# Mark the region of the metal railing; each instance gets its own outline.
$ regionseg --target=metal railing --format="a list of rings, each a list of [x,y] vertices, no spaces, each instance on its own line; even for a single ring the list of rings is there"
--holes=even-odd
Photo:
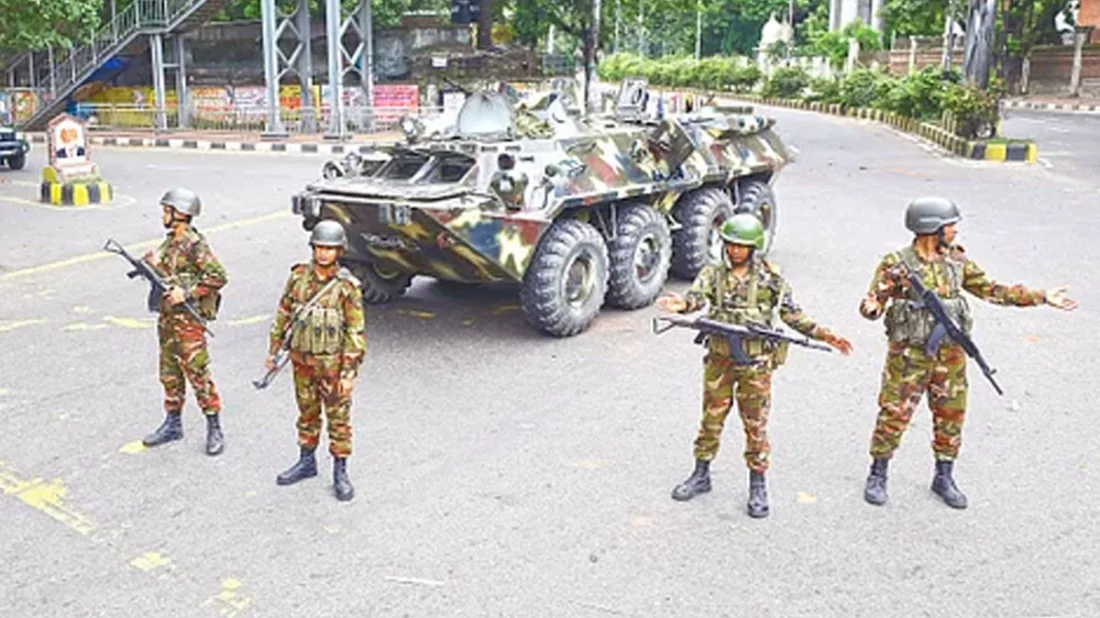
[[[168,30],[178,25],[208,0],[135,0],[132,4],[117,13],[114,18],[100,28],[87,44],[71,49],[65,57],[55,62],[52,72],[48,73],[45,83],[39,85],[41,90],[49,93],[49,98],[42,97],[46,104],[40,109],[46,109],[52,101],[84,81],[89,75],[99,68],[104,60],[115,54],[140,34]]]
[[[267,110],[262,107],[243,107],[228,109],[194,106],[187,109],[188,127],[180,127],[178,106],[160,107],[130,104],[94,103],[79,103],[75,110],[76,115],[87,119],[89,130],[100,131],[169,134],[176,132],[206,132],[223,135],[254,135],[265,131],[268,118]],[[399,120],[407,114],[415,115],[424,122],[432,122],[443,114],[443,108],[424,107],[414,110],[404,107],[381,107],[350,106],[343,109],[343,113],[346,131],[351,134],[370,134],[400,131]],[[305,108],[283,108],[279,113],[288,133],[294,135],[326,134],[330,130],[331,108],[324,106]],[[158,129],[158,119],[162,115],[166,129]]]

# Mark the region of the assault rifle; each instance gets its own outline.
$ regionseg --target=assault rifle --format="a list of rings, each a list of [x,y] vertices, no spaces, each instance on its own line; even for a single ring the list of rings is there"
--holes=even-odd
[[[253,386],[259,390],[266,388],[283,368],[289,360],[289,348],[295,325],[308,308],[312,307],[337,281],[348,279],[352,274],[345,268],[340,268],[333,278],[305,304],[296,311],[289,320],[278,350],[275,355],[275,366],[266,372],[261,379],[252,381]]]
[[[674,327],[690,328],[699,331],[693,343],[702,344],[708,335],[724,337],[729,342],[731,354],[737,365],[751,365],[759,363],[746,355],[742,345],[744,339],[758,338],[773,342],[784,342],[793,343],[804,347],[831,352],[831,348],[827,345],[815,343],[806,338],[791,336],[778,329],[772,329],[765,326],[751,323],[743,325],[730,324],[704,317],[690,318],[676,316],[654,317],[652,323],[653,333],[660,334]],[[660,321],[668,322],[666,326],[659,326]]]
[[[108,252],[118,254],[128,261],[135,268],[126,275],[132,279],[139,276],[147,280],[151,284],[147,300],[147,307],[150,312],[155,313],[159,311],[160,300],[170,287],[152,266],[142,260],[134,258],[122,246],[112,239],[108,239],[104,246],[104,250]],[[185,310],[199,322],[206,333],[213,337],[214,333],[207,328],[207,322],[198,312],[190,300],[185,300],[182,304]]]
[[[999,395],[1003,395],[1003,391],[992,376],[997,371],[989,367],[973,340],[968,337],[948,314],[939,296],[932,290],[926,289],[916,275],[908,272],[907,277],[912,288],[920,296],[920,303],[916,306],[921,306],[930,312],[936,323],[925,344],[924,352],[929,356],[935,356],[943,342],[944,338],[948,337],[962,347],[967,355],[973,359]]]

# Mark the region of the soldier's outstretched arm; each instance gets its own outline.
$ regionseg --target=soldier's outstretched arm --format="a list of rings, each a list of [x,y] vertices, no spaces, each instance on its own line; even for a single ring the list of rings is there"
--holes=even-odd
[[[869,285],[867,294],[862,300],[859,307],[860,314],[865,318],[871,320],[876,320],[883,315],[886,302],[894,295],[900,284],[900,277],[898,260],[894,254],[889,254],[882,259],[876,268],[874,275]]]
[[[1051,290],[1050,298],[1045,290],[1029,288],[1021,284],[1005,285],[990,279],[978,265],[970,259],[966,259],[963,268],[963,288],[975,296],[993,304],[1010,306],[1025,307],[1047,304],[1051,304],[1060,308],[1071,309],[1076,307],[1076,302],[1064,297],[1064,289],[1058,288]]]
[[[846,355],[850,353],[852,348],[851,344],[848,340],[833,333],[823,326],[818,324],[807,315],[803,311],[794,299],[792,289],[786,281],[782,281],[780,299],[778,306],[780,319],[793,329],[807,337],[823,341]]]
[[[717,268],[710,265],[703,267],[693,281],[692,285],[686,293],[684,299],[687,305],[682,313],[689,313],[698,310],[708,303],[712,306],[718,305],[718,299],[714,298],[715,282],[715,278],[718,274]]]
[[[356,285],[347,285],[348,292],[342,295],[342,308],[345,326],[344,347],[341,354],[341,380],[354,380],[364,359],[367,345],[365,330],[365,319],[362,302],[362,292]]]
[[[279,351],[292,313],[292,292],[294,281],[293,268],[292,273],[288,279],[276,309],[274,320],[269,335],[269,356],[272,357]]]

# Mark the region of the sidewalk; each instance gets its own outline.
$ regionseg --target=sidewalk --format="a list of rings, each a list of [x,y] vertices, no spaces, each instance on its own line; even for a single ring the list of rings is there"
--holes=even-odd
[[[1036,95],[1032,96],[1005,98],[1002,105],[1005,110],[1022,109],[1047,112],[1066,113],[1100,114],[1100,99],[1094,98],[1080,98]]]
[[[138,147],[176,149],[263,152],[310,153],[338,155],[355,150],[363,152],[378,144],[388,144],[401,140],[404,135],[395,131],[366,135],[349,134],[342,140],[328,140],[321,134],[295,134],[267,139],[259,133],[204,131],[168,131],[162,132],[130,130],[98,130],[88,131],[88,140],[94,146]],[[44,132],[27,133],[32,143],[43,144],[47,141]]]

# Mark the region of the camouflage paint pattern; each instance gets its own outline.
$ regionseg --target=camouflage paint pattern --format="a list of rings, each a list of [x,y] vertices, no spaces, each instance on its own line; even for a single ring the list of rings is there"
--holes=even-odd
[[[427,139],[384,149],[389,161],[371,175],[318,179],[294,198],[296,211],[310,219],[336,219],[349,231],[348,261],[369,261],[382,269],[466,282],[521,282],[543,232],[565,211],[582,218],[596,206],[623,201],[648,203],[668,213],[685,192],[707,185],[724,185],[743,175],[773,175],[787,162],[788,154],[771,128],[773,121],[754,115],[710,111],[667,116],[655,121],[639,121],[613,115],[570,118],[564,128],[553,127],[553,137],[521,139]],[[515,178],[525,180],[522,196],[512,207],[492,193],[492,183],[501,179],[497,157],[504,153],[515,156]],[[520,115],[537,113],[541,103],[537,101]],[[454,173],[445,179],[444,168]],[[548,165],[558,172],[547,174]]]
[[[340,393],[337,387],[341,379],[354,381],[366,354],[365,317],[362,302],[362,294],[357,281],[350,279],[338,283],[316,302],[315,306],[339,308],[343,315],[344,329],[339,352],[331,354],[312,354],[292,349],[290,355],[294,376],[296,399],[299,409],[297,424],[299,446],[315,448],[319,442],[322,408],[327,419],[330,453],[339,457],[346,457],[351,454],[350,393]],[[278,305],[270,333],[269,354],[278,352],[284,334],[297,310],[315,296],[330,280],[319,276],[309,264],[298,264],[293,266]]]
[[[872,457],[890,458],[896,449],[918,403],[926,392],[934,421],[933,451],[937,460],[954,460],[959,453],[968,392],[966,371],[967,357],[960,346],[947,342],[934,357],[927,356],[922,347],[890,343],[882,376],[878,415],[870,449]],[[963,248],[957,244],[945,254],[944,259],[961,263],[961,290],[951,290],[946,262],[928,262],[921,260],[919,277],[923,285],[946,299],[963,291],[992,304],[1023,307],[1040,305],[1045,302],[1045,292],[1020,285],[1007,285],[991,280],[978,265],[967,257]],[[904,300],[911,292],[899,251],[882,257],[868,289],[868,296],[879,302],[880,310],[869,313],[861,303],[860,312],[866,319],[875,320],[884,314],[890,303]]]
[[[180,307],[173,307],[162,297],[159,309],[158,328],[159,354],[159,377],[164,390],[164,406],[167,412],[180,412],[185,404],[186,383],[190,382],[196,394],[196,400],[205,415],[219,414],[221,407],[220,398],[210,373],[210,358],[204,331],[201,325]],[[180,234],[170,231],[154,253],[153,265],[168,283],[181,286],[199,302],[194,303],[205,319],[214,319],[212,313],[203,310],[203,298],[218,294],[228,281],[226,271],[214,254],[203,236],[194,227],[186,226]]]
[[[221,407],[220,397],[210,374],[210,358],[204,331],[201,325],[187,314],[169,313],[162,314],[158,320],[159,360],[159,378],[164,390],[164,407],[167,412],[181,412],[185,402],[186,383],[190,382],[195,392],[197,403],[205,415],[219,414]]]
[[[767,437],[767,426],[771,397],[771,370],[767,368],[739,367],[729,357],[711,353],[704,358],[703,418],[694,445],[694,457],[708,462],[715,458],[719,449],[722,430],[732,404],[735,398],[742,422],[745,438],[744,458],[748,468],[757,472],[765,472],[769,466],[770,444]]]

